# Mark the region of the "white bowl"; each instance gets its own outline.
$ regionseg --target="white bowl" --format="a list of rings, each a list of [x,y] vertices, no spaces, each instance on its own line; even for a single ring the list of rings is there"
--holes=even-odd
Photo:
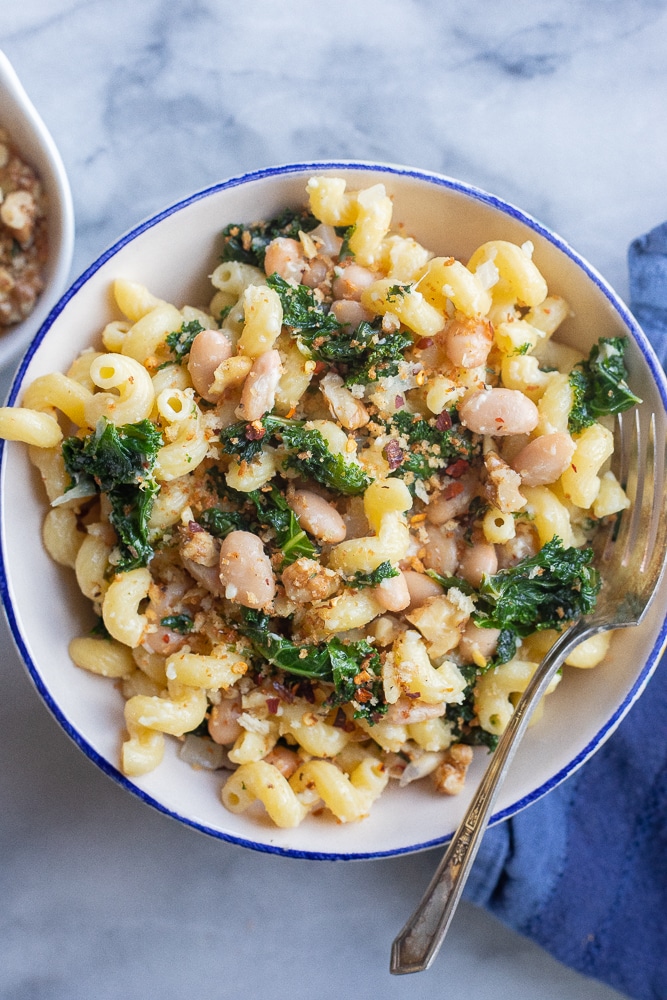
[[[651,347],[623,304],[600,276],[561,239],[515,207],[456,180],[402,167],[345,162],[300,164],[268,169],[233,179],[196,194],[138,226],[95,262],[68,292],[33,343],[17,374],[10,400],[20,400],[22,389],[40,374],[66,369],[76,354],[94,340],[111,314],[109,285],[119,275],[145,284],[154,294],[179,304],[209,301],[209,276],[219,254],[221,229],[228,223],[269,218],[284,206],[303,204],[306,177],[321,172],[343,175],[353,189],[382,181],[394,199],[394,219],[432,250],[466,259],[479,244],[492,238],[534,242],[536,261],[553,292],[565,296],[577,314],[566,326],[569,341],[582,350],[600,335],[627,335],[631,341],[628,354],[631,383],[656,415],[659,436],[667,433],[667,382]],[[66,652],[69,639],[91,627],[89,603],[78,595],[72,574],[51,563],[40,543],[40,529],[44,508],[40,486],[21,445],[4,444],[1,474],[1,588],[12,633],[38,691],[66,732],[101,769],[148,804],[203,832],[259,850],[309,858],[350,859],[395,855],[441,844],[451,836],[487,763],[486,752],[478,749],[464,793],[452,799],[433,794],[427,783],[389,789],[373,807],[370,817],[358,824],[340,825],[329,819],[310,817],[297,829],[283,830],[246,815],[231,815],[219,804],[220,775],[193,770],[177,758],[173,745],[159,769],[135,781],[122,776],[117,766],[123,721],[123,701],[112,683],[74,668]],[[542,719],[526,736],[501,792],[493,822],[507,817],[542,796],[582,764],[607,738],[645,687],[667,638],[663,619],[667,598],[667,580],[642,627],[617,633],[608,662],[594,670],[571,669],[549,701]]]
[[[8,129],[13,144],[21,156],[38,174],[44,186],[48,201],[48,236],[49,246],[44,289],[30,315],[23,321],[0,334],[0,369],[15,360],[26,348],[65,288],[71,267],[74,238],[74,215],[71,192],[64,166],[55,143],[27,94],[7,57],[0,50],[0,125]]]

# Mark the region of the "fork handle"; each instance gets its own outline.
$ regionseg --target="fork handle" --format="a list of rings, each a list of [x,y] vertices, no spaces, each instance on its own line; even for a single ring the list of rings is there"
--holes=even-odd
[[[547,653],[526,687],[500,739],[489,766],[420,903],[392,944],[390,970],[392,974],[404,974],[425,970],[432,963],[446,934],[489,821],[495,799],[534,709],[544,694],[557,670],[570,652],[591,628],[581,619],[563,633]]]

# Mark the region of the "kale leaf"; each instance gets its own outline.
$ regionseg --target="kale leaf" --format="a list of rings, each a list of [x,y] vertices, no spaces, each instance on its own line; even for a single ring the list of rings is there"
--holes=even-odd
[[[240,511],[227,511],[217,507],[211,507],[202,511],[196,519],[197,523],[216,538],[223,539],[233,530],[243,530],[247,525],[247,520]]]
[[[223,229],[223,246],[221,261],[237,261],[255,266],[263,269],[266,249],[270,242],[279,237],[298,239],[299,231],[310,232],[321,223],[307,211],[287,209],[271,220],[248,225],[232,224]]]
[[[355,717],[374,722],[388,709],[383,699],[380,656],[365,640],[346,643],[335,637],[327,643],[318,645],[309,644],[297,645],[270,630],[268,616],[244,609],[240,630],[249,640],[255,653],[271,665],[289,674],[332,683],[335,688],[327,703],[331,706],[352,703]]]
[[[477,590],[458,577],[444,577],[430,570],[427,574],[447,589],[455,587],[474,597],[476,606],[471,618],[478,627],[500,629],[500,635],[493,664],[506,662],[516,654],[516,640],[545,629],[560,629],[570,622],[591,612],[594,608],[600,588],[599,572],[592,566],[593,550],[589,548],[564,547],[560,538],[554,536],[537,554],[491,576],[484,576]]]
[[[399,570],[393,567],[389,560],[385,560],[377,566],[377,568],[369,573],[358,571],[343,581],[345,585],[355,589],[359,589],[376,586],[386,579],[390,579],[399,575]]]
[[[160,625],[178,633],[184,635],[192,631],[194,624],[193,618],[186,614],[175,614],[166,616],[160,620]]]
[[[148,420],[117,426],[102,417],[92,433],[83,438],[71,437],[63,441],[62,452],[66,469],[72,481],[65,495],[74,489],[81,497],[99,492],[107,494],[111,505],[110,520],[118,535],[121,558],[116,567],[119,572],[147,565],[154,551],[148,540],[148,521],[159,486],[153,475],[157,453],[162,444],[162,438],[156,427]]]
[[[535,555],[525,559],[515,566],[484,577],[479,588],[479,598],[474,618],[477,626],[511,630],[517,636],[524,637],[537,630],[560,629],[563,625],[589,613],[594,609],[600,586],[599,572],[592,567],[593,549],[564,548],[561,538],[555,536]]]
[[[624,358],[627,341],[624,337],[601,338],[591,349],[588,359],[576,366],[570,374],[570,384],[574,399],[567,426],[572,433],[577,433],[595,422],[599,416],[621,413],[642,401],[632,392],[627,383],[627,373]]]
[[[194,338],[205,329],[199,321],[198,319],[183,323],[180,330],[170,333],[165,337],[165,342],[172,352],[176,361],[180,363],[188,356],[191,350]]]
[[[289,565],[301,557],[312,558],[318,554],[318,550],[301,527],[294,512],[283,495],[276,487],[272,486],[269,491],[257,490],[245,494],[255,506],[259,523],[271,526],[276,531],[276,542],[283,554],[283,566]]]
[[[307,285],[293,285],[276,273],[267,276],[267,285],[279,294],[283,310],[283,325],[289,327],[294,337],[300,337],[310,346],[309,342],[319,337],[335,334],[342,328],[332,311],[325,310],[316,298],[312,290]]]
[[[283,308],[283,324],[291,329],[291,334],[303,343],[314,359],[334,365],[345,375],[345,385],[368,384],[397,374],[404,350],[412,344],[412,338],[400,332],[384,334],[379,325],[363,321],[353,331],[337,321],[334,313],[324,310],[309,287],[302,285],[294,286],[275,273],[267,278],[267,284],[279,294]]]
[[[342,455],[332,453],[320,431],[313,427],[308,428],[305,422],[269,415],[251,424],[241,421],[227,427],[220,434],[223,450],[241,462],[250,462],[261,450],[263,442],[274,440],[280,441],[288,453],[284,463],[286,468],[293,469],[340,493],[348,495],[362,494],[372,481],[358,463],[346,461]],[[260,423],[263,433],[257,431]]]
[[[445,718],[450,724],[453,738],[458,742],[474,746],[485,746],[491,751],[496,749],[499,739],[498,735],[490,733],[482,728],[477,722],[477,715],[475,707],[475,688],[478,672],[476,667],[462,664],[459,668],[467,682],[462,703],[450,703],[446,705]]]
[[[224,510],[218,507],[206,508],[197,518],[197,522],[215,537],[223,539],[233,530],[248,530],[253,531],[261,525],[273,527],[275,533],[277,546],[282,550],[284,567],[301,557],[313,558],[318,554],[319,550],[301,527],[294,512],[281,492],[277,487],[272,486],[268,489],[256,490],[244,493],[226,488],[225,492],[228,498],[240,505],[240,510]],[[248,506],[254,507],[254,512],[248,511]]]

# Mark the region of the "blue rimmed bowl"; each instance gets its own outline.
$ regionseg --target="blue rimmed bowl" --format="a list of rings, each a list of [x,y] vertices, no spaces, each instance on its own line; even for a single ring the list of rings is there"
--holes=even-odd
[[[99,343],[100,331],[113,315],[109,286],[119,276],[145,284],[155,295],[180,305],[205,303],[211,298],[208,277],[217,262],[222,227],[232,222],[249,222],[273,216],[285,206],[304,203],[306,178],[317,172],[345,176],[351,189],[383,182],[394,201],[394,226],[399,224],[431,250],[466,260],[479,244],[495,238],[535,244],[534,259],[548,281],[550,292],[565,296],[575,313],[562,330],[562,339],[583,351],[600,335],[629,337],[628,361],[632,385],[656,417],[658,436],[667,435],[667,382],[650,345],[620,299],[594,269],[556,235],[516,207],[454,179],[405,167],[344,161],[286,165],[236,177],[190,196],[128,232],[87,270],[59,302],[33,342],[17,373],[9,401],[20,402],[23,389],[38,375],[66,369],[82,348]],[[0,587],[12,633],[36,689],[63,728],[99,768],[146,803],[192,827],[217,838],[259,850],[306,858],[357,859],[395,855],[441,844],[452,834],[488,761],[484,750],[477,750],[464,793],[451,799],[434,795],[428,782],[389,788],[362,823],[342,826],[324,817],[309,817],[298,829],[280,830],[253,816],[228,814],[219,802],[220,774],[193,770],[177,757],[175,740],[158,770],[131,781],[117,770],[123,723],[123,700],[112,683],[74,668],[67,653],[69,639],[90,629],[90,603],[78,594],[72,573],[52,564],[41,546],[40,533],[45,507],[40,484],[21,444],[3,444],[0,477]],[[609,736],[647,684],[667,639],[663,610],[667,605],[667,580],[642,627],[618,633],[605,664],[592,670],[571,669],[547,703],[542,720],[529,731],[499,797],[494,823],[513,814],[549,791],[581,765]]]

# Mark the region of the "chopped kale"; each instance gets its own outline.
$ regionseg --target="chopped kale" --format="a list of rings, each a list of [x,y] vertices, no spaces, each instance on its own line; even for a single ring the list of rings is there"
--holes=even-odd
[[[266,249],[270,242],[279,237],[298,239],[299,231],[310,232],[320,224],[316,218],[306,211],[288,209],[269,221],[249,225],[231,224],[223,229],[223,246],[221,261],[237,261],[255,266],[263,269]]]
[[[599,572],[591,566],[593,549],[565,548],[558,537],[554,536],[536,555],[525,559],[515,566],[484,577],[479,589],[479,597],[474,617],[477,626],[506,629],[521,637],[542,629],[561,629],[563,625],[589,613],[594,609],[600,586]]]
[[[621,413],[642,401],[632,392],[627,383],[627,373],[624,357],[627,341],[624,337],[599,338],[590,351],[588,359],[575,367],[570,374],[570,385],[572,389],[574,400],[569,417],[569,430],[573,433],[577,433],[595,422],[599,416]]]
[[[340,493],[352,495],[362,494],[372,481],[357,462],[348,462],[342,455],[331,453],[323,435],[314,427],[308,428],[305,422],[269,415],[251,424],[239,422],[228,427],[221,432],[220,439],[224,450],[238,461],[250,462],[261,450],[263,442],[275,440],[281,443],[288,453],[284,463],[286,468],[295,470]]]
[[[593,549],[565,548],[558,537],[554,536],[536,555],[523,560],[515,566],[484,577],[477,591],[459,577],[444,577],[431,570],[427,573],[445,588],[455,587],[474,597],[476,606],[471,618],[478,627],[500,629],[500,636],[493,664],[506,662],[515,655],[517,639],[545,629],[560,629],[567,624],[593,610],[600,587],[599,573],[591,564],[593,557]]]
[[[339,323],[334,314],[324,309],[307,286],[293,286],[278,275],[272,275],[266,281],[280,296],[283,308],[283,322],[308,350],[313,358],[335,366],[345,376],[345,385],[368,384],[397,374],[406,349],[412,344],[412,338],[400,332],[384,334],[378,321],[374,324],[364,321],[351,331]]]
[[[356,256],[350,247],[350,241],[356,230],[356,225],[353,224],[347,227],[336,227],[336,232],[338,236],[342,237],[342,243],[338,255],[338,260],[340,261]]]
[[[412,345],[412,338],[400,332],[384,334],[378,332],[370,323],[362,322],[353,334],[354,339],[361,344],[356,359],[348,363],[344,385],[368,384],[399,374],[400,364],[404,359],[404,351]]]
[[[188,356],[191,350],[194,338],[205,329],[197,319],[182,324],[180,330],[172,332],[166,336],[165,341],[172,352],[176,361],[180,363]]]
[[[307,344],[319,336],[330,336],[340,331],[341,325],[331,311],[323,308],[310,288],[305,285],[292,285],[275,272],[267,277],[267,285],[279,294],[283,310],[283,325],[289,327],[294,337],[301,337]]]
[[[188,614],[176,614],[167,616],[160,620],[160,625],[171,630],[183,635],[188,634],[194,627],[194,621]]]
[[[409,284],[396,284],[389,287],[386,294],[386,299],[388,302],[392,302],[411,293],[413,287]]]
[[[269,489],[256,490],[244,493],[226,488],[224,492],[227,498],[238,504],[240,509],[231,511],[216,507],[207,508],[197,518],[197,522],[215,537],[223,538],[233,530],[245,530],[254,531],[261,526],[270,526],[275,530],[276,546],[282,550],[284,567],[301,557],[313,558],[318,554],[319,550],[300,526],[295,514],[278,488],[272,485]]]
[[[451,703],[446,705],[445,718],[450,724],[454,738],[459,742],[474,746],[486,746],[490,751],[495,750],[499,739],[497,735],[486,731],[476,722],[475,697],[475,687],[478,671],[474,666],[465,665],[459,668],[463,674],[466,681],[463,701],[458,704]]]
[[[90,631],[90,635],[110,640],[112,637],[107,628],[102,618],[102,617],[98,617],[95,624]]]
[[[379,564],[376,569],[369,573],[365,573],[358,571],[352,576],[344,580],[345,585],[355,589],[359,589],[376,586],[386,579],[390,579],[399,575],[399,570],[393,567],[390,561],[386,560]]]
[[[276,542],[283,554],[283,566],[289,565],[301,557],[312,558],[318,554],[318,550],[301,527],[294,512],[283,495],[276,487],[272,486],[269,491],[257,490],[249,492],[247,496],[255,506],[258,520],[262,524],[271,526],[276,531]]]
[[[114,425],[103,417],[99,420],[95,430],[84,438],[70,437],[63,442],[62,451],[66,470],[71,478],[71,484],[65,496],[74,491],[81,497],[99,492],[107,494],[111,505],[110,520],[118,535],[121,557],[116,567],[120,572],[146,565],[154,553],[148,539],[148,521],[159,486],[153,475],[157,453],[162,444],[162,436],[149,420],[118,426]]]
[[[380,655],[364,640],[346,643],[335,637],[325,644],[315,645],[311,644],[297,645],[270,630],[268,617],[260,613],[244,610],[240,630],[249,640],[256,654],[269,664],[289,674],[304,678],[310,678],[332,683],[334,690],[328,702],[331,706],[352,703],[355,718],[364,718],[371,722],[376,721],[387,709],[382,693]]]
[[[212,535],[217,538],[223,539],[233,530],[243,530],[247,525],[247,520],[240,511],[227,511],[217,507],[211,507],[202,511],[196,519],[199,524]]]

